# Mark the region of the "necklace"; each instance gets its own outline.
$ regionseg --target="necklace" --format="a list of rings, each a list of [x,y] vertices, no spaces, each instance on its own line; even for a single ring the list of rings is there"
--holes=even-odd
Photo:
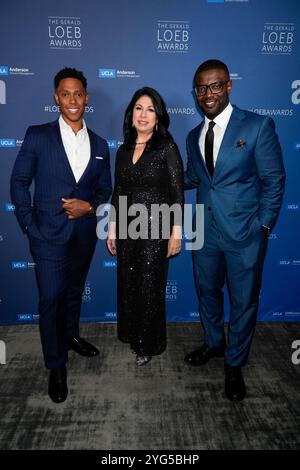
[[[144,141],[146,142],[135,142],[136,145],[146,144],[148,141]]]

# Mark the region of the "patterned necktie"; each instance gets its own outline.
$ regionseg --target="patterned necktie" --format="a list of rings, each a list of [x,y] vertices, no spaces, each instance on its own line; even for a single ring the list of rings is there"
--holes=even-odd
[[[214,134],[213,127],[215,126],[215,122],[210,120],[208,129],[205,138],[205,160],[208,171],[210,173],[211,177],[213,176],[214,168],[213,152],[214,138]]]

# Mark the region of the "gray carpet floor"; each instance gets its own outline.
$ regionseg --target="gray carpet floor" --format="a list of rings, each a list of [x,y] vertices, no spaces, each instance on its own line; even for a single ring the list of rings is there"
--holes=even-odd
[[[20,326],[0,327],[0,340],[5,341],[7,349],[7,363],[0,366],[0,450],[32,449],[55,450],[68,449],[122,450],[143,449],[185,450],[244,449],[253,450],[300,449],[300,365],[294,365],[291,360],[293,340],[300,340],[300,324],[290,323],[258,324],[248,365],[244,369],[244,375],[248,390],[248,397],[242,403],[231,403],[224,397],[224,375],[222,359],[213,359],[205,366],[191,368],[182,361],[185,354],[200,346],[203,336],[199,325],[194,323],[174,323],[168,325],[168,350],[144,367],[138,368],[134,363],[134,357],[127,346],[116,339],[116,324],[85,324],[81,326],[81,335],[100,348],[100,356],[91,359],[81,357],[70,351],[68,366],[68,378],[69,394],[67,401],[61,404],[53,404],[47,395],[48,372],[44,369],[37,326]]]

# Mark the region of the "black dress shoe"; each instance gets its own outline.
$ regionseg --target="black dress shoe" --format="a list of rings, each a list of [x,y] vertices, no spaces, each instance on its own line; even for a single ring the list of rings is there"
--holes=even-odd
[[[99,354],[99,350],[94,346],[86,341],[82,338],[78,337],[73,337],[68,340],[68,348],[69,350],[73,350],[82,356],[91,357],[97,356]]]
[[[227,398],[232,401],[241,401],[245,398],[246,394],[246,386],[243,377],[241,367],[237,366],[233,367],[225,364],[225,393]]]
[[[203,365],[207,363],[211,358],[216,357],[223,357],[224,355],[225,346],[224,346],[209,348],[207,344],[205,343],[204,343],[201,348],[194,351],[186,355],[184,359],[187,364],[195,366]]]
[[[67,375],[66,366],[63,366],[59,368],[51,369],[50,372],[48,390],[48,394],[52,401],[56,403],[60,403],[66,400],[68,394],[67,381]]]

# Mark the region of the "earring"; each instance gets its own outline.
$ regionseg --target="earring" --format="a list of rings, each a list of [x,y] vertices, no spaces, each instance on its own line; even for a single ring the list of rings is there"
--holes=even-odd
[[[158,131],[158,124],[157,122],[155,127],[156,131]]]

